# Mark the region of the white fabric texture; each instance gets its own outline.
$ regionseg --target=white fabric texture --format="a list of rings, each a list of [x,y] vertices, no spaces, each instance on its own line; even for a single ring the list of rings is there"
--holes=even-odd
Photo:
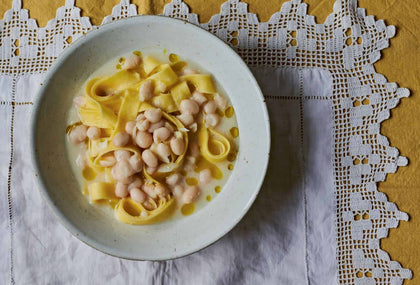
[[[165,7],[164,15],[183,19],[211,31],[232,46],[252,68],[265,96],[271,119],[272,151],[268,173],[263,188],[250,211],[234,230],[215,244],[190,256],[167,262],[141,262],[118,259],[94,250],[76,239],[57,222],[39,195],[28,159],[30,150],[28,142],[29,122],[34,97],[49,66],[68,44],[95,27],[80,12],[72,0],[67,0],[65,6],[58,9],[56,18],[50,21],[45,28],[38,28],[34,20],[29,19],[19,0],[13,0],[13,7],[0,23],[0,199],[0,250],[3,254],[0,263],[0,284],[135,284],[139,282],[149,284],[399,284],[406,278],[411,278],[411,271],[403,268],[379,248],[379,239],[386,236],[389,228],[398,226],[399,220],[408,220],[407,216],[377,190],[376,183],[385,179],[386,175],[407,163],[379,132],[379,124],[389,117],[389,110],[395,107],[401,97],[408,96],[408,90],[400,88],[375,72],[373,65],[394,34],[394,28],[369,16],[351,0],[337,0],[333,11],[324,24],[318,24],[306,12],[306,4],[293,0],[284,4],[280,12],[274,14],[268,22],[260,23],[254,14],[248,13],[246,4],[236,0],[223,3],[220,14],[213,16],[209,23],[199,23],[197,15],[189,13],[188,7],[180,0],[174,0]],[[135,6],[123,0],[103,23],[137,14]]]

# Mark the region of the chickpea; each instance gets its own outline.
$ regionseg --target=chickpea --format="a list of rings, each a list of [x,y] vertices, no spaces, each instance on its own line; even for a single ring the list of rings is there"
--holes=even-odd
[[[200,184],[205,185],[209,183],[212,179],[212,174],[210,170],[211,169],[203,169],[199,174],[199,180]]]
[[[153,96],[153,82],[150,80],[145,80],[141,85],[139,89],[139,97],[140,101],[146,101],[150,100]]]
[[[196,186],[187,186],[182,196],[182,202],[186,204],[189,204],[195,201],[198,197],[200,193],[200,191],[198,187]]]
[[[141,120],[136,123],[136,126],[139,131],[144,131],[144,132],[148,130],[150,126],[150,122],[149,121],[145,119],[146,120]]]
[[[212,127],[216,127],[218,125],[220,121],[220,117],[216,114],[207,114],[205,117],[206,125]]]
[[[131,189],[130,190],[130,195],[133,200],[137,202],[142,203],[146,201],[147,200],[147,196],[143,191],[138,188],[133,188]]]
[[[142,148],[146,148],[150,147],[153,142],[153,139],[151,134],[147,132],[143,132],[141,131],[137,133],[135,141],[138,146]]]
[[[182,115],[178,115],[177,118],[181,121],[183,125],[187,126],[193,123],[194,121],[194,119],[193,115],[189,114],[180,114]]]
[[[79,108],[84,106],[86,103],[86,99],[82,96],[78,96],[74,98],[73,103],[74,101],[75,106]]]
[[[100,159],[99,164],[103,167],[111,167],[115,165],[117,161],[116,160],[114,156],[108,156],[108,154],[105,158],[105,156],[101,158],[101,161]]]
[[[128,193],[127,185],[120,182],[117,182],[115,188],[115,195],[120,198],[124,198],[128,196],[129,192]]]
[[[135,55],[129,55],[125,60],[122,66],[122,69],[126,69],[126,70],[135,68],[136,67],[141,63],[141,58]]]
[[[138,173],[139,172],[142,170],[143,166],[143,164],[140,156],[136,154],[134,155],[133,155],[129,158],[129,162],[134,171]]]
[[[203,109],[205,113],[210,114],[214,114],[216,112],[217,108],[218,107],[216,102],[215,101],[211,101],[205,104]]]
[[[193,100],[189,99],[186,99],[182,100],[179,107],[182,114],[189,114],[194,115],[198,113],[199,111],[199,107],[198,103]]]
[[[200,106],[207,101],[208,101],[207,97],[203,94],[200,92],[196,90],[197,91],[194,91],[192,95],[192,99],[197,102]]]
[[[152,123],[156,123],[160,121],[162,116],[162,111],[160,109],[156,108],[154,109],[149,109],[144,112],[144,114],[147,120],[148,120]]]
[[[90,126],[87,130],[87,132],[86,133],[88,138],[92,140],[97,139],[99,139],[101,136],[101,129],[93,126]]]
[[[171,186],[175,186],[179,182],[181,178],[180,174],[176,173],[169,175],[166,179],[166,183]]]
[[[117,161],[126,160],[128,160],[129,159],[131,155],[129,151],[125,150],[115,150],[114,153],[114,155]]]
[[[69,135],[69,139],[72,144],[79,144],[85,141],[87,136],[86,131],[87,133],[87,127],[84,125],[79,125],[75,127],[74,127],[70,133]]]
[[[170,145],[172,152],[176,155],[181,155],[185,150],[185,144],[183,139],[181,138],[172,138],[170,141]]]
[[[115,134],[114,139],[113,137],[112,142],[115,146],[119,147],[122,147],[128,144],[130,138],[129,134],[128,134],[124,132],[117,132],[119,133]]]
[[[135,120],[136,122],[144,120],[146,120],[146,118],[144,114],[145,113],[140,113],[136,118]]]
[[[130,134],[134,131],[133,130],[136,126],[136,122],[132,121],[130,121],[126,123],[125,127],[125,131]]]
[[[132,189],[133,188],[140,188],[143,184],[143,182],[141,178],[137,176],[136,176],[133,181],[133,182],[128,185],[128,190]]]
[[[151,150],[147,149],[142,153],[142,158],[145,164],[151,167],[157,167],[158,165],[158,160],[156,156]]]
[[[153,133],[153,139],[155,143],[158,143],[166,140],[170,137],[171,133],[171,132],[168,128],[164,127],[163,127],[156,129]]]
[[[171,151],[169,146],[167,144],[163,143],[159,143],[156,148],[156,151],[159,156],[166,158],[170,156],[171,155]]]

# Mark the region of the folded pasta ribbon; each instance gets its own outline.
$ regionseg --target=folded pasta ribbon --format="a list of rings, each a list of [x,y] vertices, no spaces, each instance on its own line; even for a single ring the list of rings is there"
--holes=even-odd
[[[118,219],[123,222],[127,224],[138,225],[142,225],[155,223],[164,219],[169,216],[174,208],[174,198],[170,197],[169,199],[161,199],[154,210],[147,210],[143,205],[134,201],[130,198],[125,198],[120,200],[116,207],[116,214]]]
[[[230,151],[231,145],[228,139],[220,133],[210,128],[206,128],[203,124],[199,130],[198,136],[201,154],[208,160],[213,163],[222,161],[226,158]]]

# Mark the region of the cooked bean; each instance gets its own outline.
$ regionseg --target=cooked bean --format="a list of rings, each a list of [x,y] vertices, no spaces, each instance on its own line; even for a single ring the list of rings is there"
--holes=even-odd
[[[153,199],[156,199],[157,197],[157,193],[155,191],[155,186],[152,184],[145,184],[142,186],[142,190],[149,196]]]
[[[139,89],[139,97],[140,101],[146,101],[150,100],[153,96],[153,82],[150,80],[145,80],[141,85]]]
[[[114,153],[114,155],[117,161],[126,160],[128,160],[130,158],[131,154],[129,151],[125,150],[115,150]]]
[[[102,157],[100,161],[99,160],[99,164],[103,167],[111,167],[115,165],[117,161],[116,160],[114,156],[110,156],[109,155]]]
[[[142,158],[145,164],[151,167],[157,167],[158,165],[158,160],[156,156],[151,150],[147,149],[142,153]]]
[[[203,185],[205,185],[209,183],[212,179],[212,174],[210,170],[211,169],[203,169],[199,174],[199,182]]]
[[[145,113],[140,113],[136,118],[135,120],[136,122],[144,120],[146,120],[146,118],[144,114]]]
[[[197,123],[194,123],[188,126],[188,127],[191,132],[195,133],[197,131],[198,127]]]
[[[179,107],[182,114],[189,114],[194,115],[198,113],[199,111],[199,106],[197,102],[193,100],[189,99],[186,99],[182,100]]]
[[[119,147],[123,147],[123,146],[127,145],[130,139],[130,135],[124,132],[118,132],[114,137],[112,140],[112,142],[115,146]]]
[[[196,90],[197,91],[194,91],[192,95],[192,99],[198,103],[200,105],[201,105],[207,101],[208,101],[207,97],[203,94],[200,92]]]
[[[122,66],[122,69],[132,69],[138,66],[141,62],[141,58],[135,55],[129,55],[125,60]]]
[[[171,155],[171,151],[169,146],[167,144],[163,143],[159,143],[156,148],[156,151],[159,156],[166,158],[170,156]]]
[[[88,138],[93,140],[96,139],[100,138],[101,136],[101,129],[93,126],[90,126],[87,130],[87,132],[86,133]]]
[[[203,109],[205,113],[210,114],[212,114],[216,112],[218,106],[216,102],[214,101],[210,101],[205,104]]]
[[[171,133],[171,132],[168,128],[164,127],[163,127],[156,129],[153,133],[153,139],[155,143],[158,143],[166,140],[170,137]]]
[[[194,122],[194,118],[193,115],[189,114],[180,114],[182,115],[178,115],[177,117],[183,124],[183,125],[187,126],[193,123]]]
[[[141,120],[136,123],[136,126],[139,131],[146,131],[148,130],[150,126],[150,122],[146,119],[145,120]]]
[[[162,120],[156,123],[151,124],[148,130],[146,130],[150,133],[152,133],[157,129],[163,127],[165,124],[166,123]]]
[[[167,86],[164,82],[160,81],[158,81],[156,85],[156,89],[157,91],[162,93],[166,92],[167,88]]]
[[[182,196],[182,202],[186,204],[189,204],[195,201],[198,197],[200,193],[200,191],[198,187],[196,186],[187,186]]]
[[[82,107],[86,104],[86,100],[85,100],[84,96],[76,96],[73,101],[76,107],[80,107],[78,108]]]
[[[142,203],[146,201],[147,197],[147,196],[143,191],[138,188],[132,188],[130,191],[130,195],[133,200],[137,202]]]
[[[144,112],[145,117],[152,123],[156,123],[160,121],[162,116],[162,111],[160,109],[156,108],[154,109],[149,109]]]
[[[185,150],[185,144],[183,139],[181,138],[172,138],[170,142],[170,146],[172,151],[175,155],[181,155]]]
[[[85,141],[87,136],[87,127],[84,125],[77,125],[79,126],[74,127],[70,133],[69,135],[69,139],[72,144],[79,144]]]
[[[199,73],[194,69],[192,69],[188,67],[187,67],[183,69],[183,75],[188,75],[195,74]]]
[[[190,144],[189,145],[189,154],[193,157],[198,157],[200,153],[200,149],[198,143],[194,142]]]
[[[216,94],[214,99],[220,109],[223,111],[227,108],[228,103],[227,99],[222,96],[221,95],[217,93],[218,94]]]
[[[205,119],[207,126],[214,127],[216,127],[219,123],[220,121],[220,117],[216,114],[207,114],[205,117]]]
[[[150,147],[153,142],[153,139],[151,134],[147,132],[139,131],[137,134],[135,141],[138,146],[142,148],[146,148]]]
[[[157,193],[159,195],[163,195],[167,194],[167,190],[166,189],[163,185],[159,184],[157,184],[154,189],[155,193]]]
[[[153,167],[147,166],[146,169],[147,173],[151,175],[155,173],[158,169],[158,167]]]
[[[166,179],[166,183],[169,185],[174,186],[180,181],[181,177],[181,175],[177,173],[176,173],[169,175]]]
[[[172,190],[172,192],[177,199],[182,199],[182,196],[184,192],[184,187],[181,185],[176,185]]]
[[[141,178],[137,176],[134,179],[134,181],[128,185],[128,188],[129,190],[133,188],[140,188],[143,184],[143,182]]]
[[[131,180],[130,183],[135,178],[127,179],[127,178],[132,176],[135,172],[128,161],[126,160],[121,160],[116,163],[111,172],[115,180],[125,183],[127,182],[125,181]]]
[[[128,196],[129,192],[128,193],[127,185],[120,182],[117,182],[115,188],[115,195],[120,198],[124,198]]]
[[[129,134],[131,134],[136,125],[136,122],[132,121],[130,121],[126,123],[125,127],[125,131]]]
[[[141,158],[138,154],[134,154],[136,155],[132,155],[129,159],[129,162],[135,172],[140,172],[142,170],[143,164]]]

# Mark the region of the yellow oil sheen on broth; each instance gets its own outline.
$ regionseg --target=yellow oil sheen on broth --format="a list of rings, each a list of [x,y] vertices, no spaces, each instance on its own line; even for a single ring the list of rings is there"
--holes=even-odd
[[[193,214],[206,204],[217,198],[233,169],[237,155],[240,135],[238,130],[234,108],[221,88],[212,76],[198,65],[190,62],[173,53],[164,52],[148,52],[143,50],[132,52],[111,60],[91,75],[74,99],[74,106],[69,110],[68,127],[64,130],[68,138],[67,149],[74,173],[79,182],[81,192],[87,196],[93,207],[97,207],[106,212],[112,211],[117,219],[124,223],[139,225],[151,224]]]

